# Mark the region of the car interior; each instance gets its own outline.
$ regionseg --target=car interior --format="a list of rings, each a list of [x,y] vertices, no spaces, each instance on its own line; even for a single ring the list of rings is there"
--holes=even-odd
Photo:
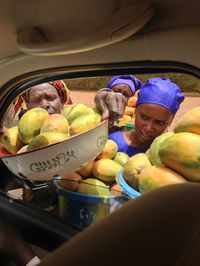
[[[2,2],[0,23],[1,31],[0,56],[0,125],[6,127],[10,116],[9,123],[16,123],[10,113],[12,113],[13,103],[20,94],[35,85],[56,80],[64,80],[71,91],[91,91],[95,95],[96,91],[105,86],[110,77],[114,75],[133,74],[145,80],[149,77],[163,75],[167,76],[171,75],[178,79],[180,73],[188,77],[184,92],[190,93],[189,89],[200,77],[200,18],[199,14],[200,2],[194,0],[190,1],[170,0],[135,1],[131,0],[79,1],[24,1],[20,0],[15,2],[9,0]],[[62,244],[80,233],[86,227],[63,218],[59,213],[57,197],[48,182],[43,181],[35,182],[21,178],[8,169],[1,159],[0,161],[0,221],[13,225],[32,246],[41,257],[54,250]],[[77,86],[77,80],[84,82],[85,88]],[[130,200],[125,195],[122,199],[122,205]],[[90,83],[93,82],[89,90]],[[80,102],[85,100],[80,98]],[[196,105],[200,104],[200,99]]]

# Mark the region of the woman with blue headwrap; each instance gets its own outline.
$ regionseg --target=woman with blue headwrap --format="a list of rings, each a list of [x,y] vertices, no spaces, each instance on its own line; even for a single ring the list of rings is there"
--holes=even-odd
[[[108,138],[115,141],[118,145],[118,151],[127,153],[130,157],[138,153],[147,151],[154,139],[163,133],[171,123],[175,114],[178,110],[181,103],[184,99],[184,95],[181,93],[180,89],[177,85],[166,78],[152,78],[147,81],[140,89],[136,105],[135,116],[135,129],[130,131],[122,132],[124,131],[118,131],[110,134]]]
[[[134,95],[137,90],[139,90],[142,85],[141,81],[132,75],[123,75],[119,76],[115,76],[110,79],[107,85],[107,88],[111,89],[112,91],[122,93],[124,97],[129,98]]]

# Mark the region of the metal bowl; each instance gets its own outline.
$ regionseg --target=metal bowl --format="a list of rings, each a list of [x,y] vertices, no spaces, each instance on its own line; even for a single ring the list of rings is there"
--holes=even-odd
[[[37,181],[47,181],[51,180],[55,178],[62,177],[66,175],[71,172],[76,171],[85,165],[89,161],[95,158],[102,150],[107,140],[108,136],[108,122],[104,121],[95,127],[85,132],[81,133],[61,142],[37,149],[37,150],[30,151],[17,154],[3,156],[1,159],[7,167],[11,172],[19,177],[30,180]]]

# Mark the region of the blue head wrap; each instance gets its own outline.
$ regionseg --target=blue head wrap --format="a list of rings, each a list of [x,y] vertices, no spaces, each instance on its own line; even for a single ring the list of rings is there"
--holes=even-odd
[[[141,104],[145,103],[149,103],[161,105],[169,110],[174,114],[177,112],[181,103],[184,99],[185,97],[181,92],[180,88],[177,85],[166,78],[152,78],[147,81],[147,83],[142,86],[139,92],[138,99],[136,105],[136,107]]]
[[[111,88],[110,89],[114,86],[120,84],[125,84],[129,86],[131,90],[133,95],[134,95],[136,90],[139,90],[142,85],[141,81],[134,77],[135,76],[129,75],[120,75],[122,76],[118,75],[120,76],[113,76],[110,80],[107,85],[107,88]]]

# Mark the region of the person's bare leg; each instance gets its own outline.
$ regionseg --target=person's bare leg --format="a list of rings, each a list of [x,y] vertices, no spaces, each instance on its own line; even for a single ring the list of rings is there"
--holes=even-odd
[[[40,266],[58,266],[75,265],[102,266],[119,265],[168,266],[179,265],[195,266],[200,265],[200,184],[195,184],[189,183],[186,184],[164,187],[145,194],[136,199],[132,200],[99,223],[90,227],[68,242],[48,256],[46,256]]]

